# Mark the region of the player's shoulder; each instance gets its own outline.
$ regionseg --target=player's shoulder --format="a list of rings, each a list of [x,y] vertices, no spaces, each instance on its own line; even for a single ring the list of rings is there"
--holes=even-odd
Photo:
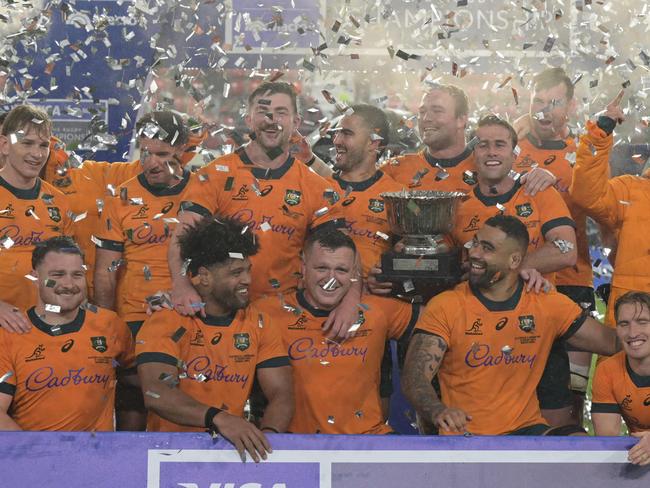
[[[116,312],[93,304],[89,304],[83,307],[84,315],[84,324],[99,324],[99,325],[111,327],[115,324],[120,324],[125,323],[122,318],[119,317]]]
[[[452,311],[462,309],[463,303],[467,301],[471,295],[471,291],[467,282],[463,282],[450,289],[438,294],[429,300],[425,308],[429,310],[436,309],[438,310],[443,309]]]
[[[604,359],[598,363],[597,368],[600,373],[608,374],[620,380],[624,377],[626,370],[626,356],[624,351],[620,351],[617,353]]]
[[[43,195],[50,195],[55,198],[59,199],[66,202],[68,198],[65,193],[64,193],[52,184],[40,178],[40,191],[41,195],[40,198],[43,198]]]
[[[407,165],[413,162],[420,162],[425,161],[423,150],[418,152],[405,153],[389,159],[381,166],[384,167],[397,167]]]
[[[227,173],[233,172],[243,162],[238,151],[236,151],[231,153],[219,156],[198,169],[195,173],[202,174],[207,174],[216,172]]]
[[[278,310],[283,309],[283,302],[286,304],[295,302],[295,293],[282,295],[282,298],[274,295],[269,295],[261,297],[252,302],[247,308],[251,311],[255,311],[256,310],[260,312],[270,314],[274,313]]]
[[[160,330],[164,330],[174,328],[174,330],[181,326],[186,328],[191,326],[192,318],[183,316],[174,310],[167,309],[163,309],[153,312],[144,322],[141,331],[153,328]]]
[[[378,169],[378,171],[380,174],[376,184],[379,190],[388,192],[406,190],[406,185],[395,180],[391,175],[381,169],[383,166]]]
[[[647,177],[628,174],[624,175],[617,176],[609,180],[611,184],[623,186],[627,187],[629,189],[640,189],[646,193],[650,187],[650,181]]]

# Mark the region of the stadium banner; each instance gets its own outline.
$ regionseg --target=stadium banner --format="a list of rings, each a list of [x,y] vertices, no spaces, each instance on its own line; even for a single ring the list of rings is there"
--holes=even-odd
[[[207,434],[127,433],[39,433],[5,432],[0,434],[0,465],[2,469],[2,486],[28,488],[75,488],[79,487],[112,488],[386,488],[400,487],[421,488],[436,486],[448,488],[462,487],[537,488],[568,486],[572,488],[618,488],[650,486],[650,467],[637,467],[627,463],[627,451],[637,440],[629,438],[464,437],[281,435],[268,436],[274,450],[267,460],[258,464],[249,461],[244,464],[228,442],[221,438],[213,439]]]

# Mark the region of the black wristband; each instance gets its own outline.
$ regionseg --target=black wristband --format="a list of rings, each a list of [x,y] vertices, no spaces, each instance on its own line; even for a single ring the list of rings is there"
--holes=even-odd
[[[213,421],[214,416],[223,411],[216,407],[209,407],[206,411],[204,419],[204,424],[206,428],[211,431],[218,431]]]
[[[597,126],[607,133],[607,135],[611,135],[616,127],[617,121],[605,115],[599,117],[597,122]]]
[[[277,434],[280,434],[280,432],[276,429],[272,427],[268,426],[264,426],[263,428],[262,426],[260,430],[265,431],[263,430],[268,430],[273,432]]]
[[[306,162],[305,163],[306,166],[311,167],[315,161],[316,160],[316,156],[315,154]]]

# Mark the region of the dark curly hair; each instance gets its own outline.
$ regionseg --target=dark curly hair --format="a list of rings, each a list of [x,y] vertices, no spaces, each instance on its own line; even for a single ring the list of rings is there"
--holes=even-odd
[[[200,267],[208,268],[225,263],[231,257],[231,253],[237,253],[245,257],[253,256],[258,252],[259,246],[255,234],[248,228],[235,219],[218,215],[205,217],[196,223],[188,227],[179,237],[180,254],[183,261],[190,260],[187,270],[192,275],[196,275]]]

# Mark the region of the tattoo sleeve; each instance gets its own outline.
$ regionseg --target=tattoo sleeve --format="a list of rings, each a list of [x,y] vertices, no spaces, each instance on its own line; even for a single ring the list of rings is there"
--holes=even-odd
[[[404,394],[414,407],[423,420],[432,423],[435,415],[444,409],[444,406],[438,397],[431,383],[439,368],[447,348],[446,342],[440,336],[421,333],[416,333],[411,339],[406,358],[402,382],[402,386]]]

